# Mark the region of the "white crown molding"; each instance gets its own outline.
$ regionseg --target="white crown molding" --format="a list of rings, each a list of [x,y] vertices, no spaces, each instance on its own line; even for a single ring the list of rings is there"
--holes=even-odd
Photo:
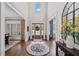
[[[13,20],[11,19],[19,20],[23,18],[20,17],[5,17],[5,20]]]

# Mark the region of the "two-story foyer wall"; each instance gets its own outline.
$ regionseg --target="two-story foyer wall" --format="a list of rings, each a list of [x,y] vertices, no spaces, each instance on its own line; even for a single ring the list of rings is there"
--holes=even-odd
[[[7,3],[5,3],[6,5],[5,5],[5,9],[6,11],[5,11],[5,20],[7,21],[5,23],[9,24],[9,27],[11,27],[12,26],[13,29],[12,29],[12,32],[11,32],[11,28],[9,28],[10,29],[10,35],[12,33],[12,38],[16,40],[24,39],[25,36],[25,33],[24,32],[25,32],[25,21],[24,21],[24,18],[22,18],[22,16],[18,14],[17,12],[16,13],[14,9],[15,9],[19,12],[24,16],[25,15],[28,16],[26,15],[27,14],[27,10],[25,9],[28,7],[24,8],[25,6],[27,6],[27,3],[17,3],[17,2],[14,3],[14,2],[10,3],[12,5],[12,7],[8,6]],[[6,32],[5,33],[8,33],[9,32],[9,30],[7,30],[7,25],[4,26],[6,27],[6,30],[5,30]],[[14,9],[11,8],[14,7]],[[20,29],[17,29],[20,28]],[[14,28],[14,27],[16,27]],[[8,2],[9,3],[9,2]],[[25,10],[26,10],[26,11]],[[17,33],[18,32],[18,33]]]
[[[46,9],[47,7],[47,3],[45,2],[40,2],[40,12],[38,14],[35,9],[36,7],[36,2],[30,2],[29,5],[29,11],[28,16],[29,14],[29,21],[30,19],[32,23],[44,23],[46,19],[46,14],[47,16],[46,12],[47,14],[46,10],[48,9]]]
[[[28,19],[28,6],[29,2],[11,2],[12,5],[23,15],[25,19]]]
[[[58,42],[61,38],[61,21],[62,17],[61,19],[63,9],[66,3],[67,2],[48,2],[48,20],[51,21],[49,20],[53,19],[55,23],[54,22],[54,26],[57,27],[55,29],[55,33],[56,39]],[[50,29],[49,28],[49,30],[50,30]],[[50,34],[50,31],[49,32]]]
[[[5,18],[8,19],[20,19],[22,17],[19,15],[6,4],[5,5]]]

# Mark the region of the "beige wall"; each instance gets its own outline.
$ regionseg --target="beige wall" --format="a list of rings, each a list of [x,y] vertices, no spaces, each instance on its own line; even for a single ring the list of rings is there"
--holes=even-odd
[[[56,36],[56,40],[62,39],[61,38],[61,23],[62,17],[61,19],[62,15],[62,12],[64,7],[66,3],[67,2],[48,2],[48,20],[50,21],[52,19],[55,20],[55,24],[56,30],[55,29],[56,34],[55,32]],[[54,18],[55,18],[56,19],[54,19]]]

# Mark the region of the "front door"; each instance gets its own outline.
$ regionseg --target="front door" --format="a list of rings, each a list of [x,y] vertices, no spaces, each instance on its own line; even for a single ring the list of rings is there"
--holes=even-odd
[[[38,39],[43,38],[44,27],[43,23],[33,23],[32,26],[32,38]]]

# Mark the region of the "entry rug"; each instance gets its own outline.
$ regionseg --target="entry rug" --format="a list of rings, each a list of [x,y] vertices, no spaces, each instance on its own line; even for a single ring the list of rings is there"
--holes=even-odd
[[[37,56],[42,56],[48,54],[49,50],[48,44],[47,46],[45,43],[46,42],[31,42],[26,48],[27,52],[32,55]]]

